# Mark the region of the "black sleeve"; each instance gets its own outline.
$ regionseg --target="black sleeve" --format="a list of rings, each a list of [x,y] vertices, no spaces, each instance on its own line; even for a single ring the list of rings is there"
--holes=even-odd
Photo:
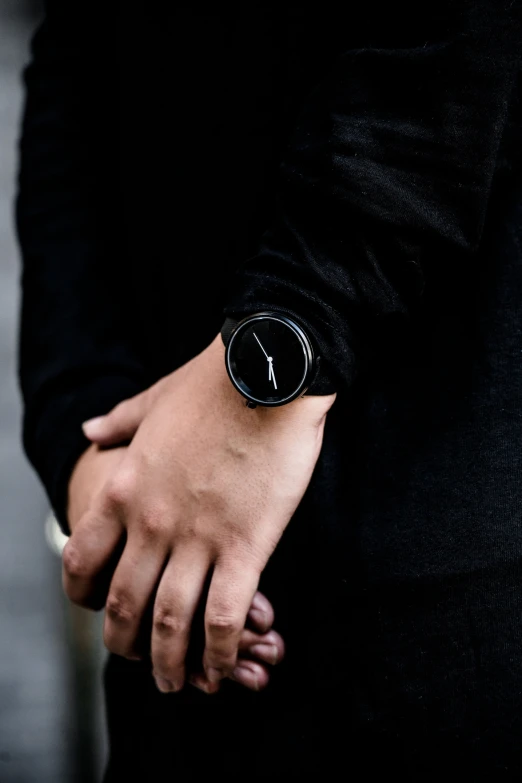
[[[264,237],[257,254],[237,271],[224,315],[235,319],[260,310],[284,310],[299,318],[317,338],[330,381],[340,387],[351,382],[356,371],[396,323],[405,335],[431,274],[445,276],[448,291],[459,269],[472,270],[472,259],[480,245],[499,150],[519,77],[522,46],[520,0],[429,1],[425,3],[364,4],[369,10],[366,31],[361,34],[361,47],[342,50],[328,79],[311,96],[299,120],[283,162],[276,220]]]
[[[116,248],[109,246],[98,211],[112,184],[110,167],[101,181],[96,171],[106,162],[100,140],[110,145],[110,134],[102,130],[107,79],[99,35],[94,39],[94,19],[102,20],[100,3],[65,0],[48,1],[45,20],[34,38],[32,60],[25,74],[27,95],[20,147],[19,195],[17,205],[17,225],[23,260],[20,350],[20,379],[25,404],[24,445],[29,458],[39,474],[62,526],[66,529],[65,508],[67,484],[73,465],[88,444],[81,431],[81,421],[110,410],[116,403],[144,389],[144,371],[129,341],[130,329],[120,334],[123,318],[119,280],[122,272]]]

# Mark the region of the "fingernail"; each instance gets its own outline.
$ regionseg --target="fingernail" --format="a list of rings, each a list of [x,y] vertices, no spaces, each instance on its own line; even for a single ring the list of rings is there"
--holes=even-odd
[[[188,680],[189,683],[198,689],[201,690],[206,693],[208,692],[208,687],[207,683],[199,680],[195,677],[189,677]]]
[[[252,620],[258,624],[264,627],[268,625],[268,616],[266,612],[262,610],[258,609],[251,609],[249,614]]]
[[[267,661],[274,665],[278,662],[279,657],[279,653],[278,649],[275,645],[267,644],[255,644],[250,648],[250,652],[253,656],[258,657],[265,661]]]
[[[252,601],[251,607],[255,608],[259,608],[263,610],[265,606],[266,600],[263,600],[263,596],[260,592],[256,592]]]
[[[188,682],[195,687],[201,690],[208,695],[212,695],[217,692],[217,689],[210,683],[200,679],[196,677],[190,677]]]
[[[210,683],[215,684],[219,683],[223,678],[223,674],[221,670],[214,668],[207,668],[206,673],[207,677]]]
[[[162,677],[158,676],[154,676],[154,679],[158,688],[161,692],[166,693],[172,692],[176,690],[174,684],[170,681]]]
[[[82,427],[84,434],[88,437],[95,437],[101,425],[105,418],[104,416],[99,416],[83,422]]]
[[[253,670],[246,666],[242,665],[238,665],[234,670],[232,675],[234,679],[240,678],[242,682],[246,673],[247,679],[250,683],[250,686],[253,690],[258,691],[260,690],[260,685],[259,680],[257,674]]]

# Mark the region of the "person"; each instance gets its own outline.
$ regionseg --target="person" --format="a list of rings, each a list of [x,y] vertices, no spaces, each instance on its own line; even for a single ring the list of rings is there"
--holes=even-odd
[[[21,139],[17,218],[23,262],[20,374],[25,403],[24,444],[69,538],[64,554],[64,587],[71,601],[105,610],[104,639],[111,654],[105,676],[110,747],[107,781],[300,778],[371,780],[387,773],[411,781],[519,779],[522,772],[522,548],[520,491],[522,370],[521,3],[461,0],[389,5],[304,4],[78,3],[49,0],[26,75],[27,99]]]

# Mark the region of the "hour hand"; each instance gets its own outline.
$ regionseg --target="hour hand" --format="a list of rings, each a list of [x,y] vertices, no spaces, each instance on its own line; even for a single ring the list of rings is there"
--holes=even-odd
[[[277,390],[277,385],[274,371],[273,366],[272,359],[273,358],[269,357],[269,376],[268,381],[272,380],[274,384],[275,389]]]

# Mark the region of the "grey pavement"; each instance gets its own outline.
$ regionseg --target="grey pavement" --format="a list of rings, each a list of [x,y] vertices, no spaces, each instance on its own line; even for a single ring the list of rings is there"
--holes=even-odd
[[[16,142],[22,97],[20,74],[28,55],[28,39],[38,20],[38,5],[24,0],[0,0],[0,783],[95,783],[99,778],[100,760],[104,753],[100,717],[100,654],[99,619],[69,606],[62,594],[59,558],[46,543],[44,529],[48,506],[41,488],[22,454],[20,443],[21,409],[16,379],[16,341],[19,298],[19,262],[13,231],[13,196],[16,166]]]

